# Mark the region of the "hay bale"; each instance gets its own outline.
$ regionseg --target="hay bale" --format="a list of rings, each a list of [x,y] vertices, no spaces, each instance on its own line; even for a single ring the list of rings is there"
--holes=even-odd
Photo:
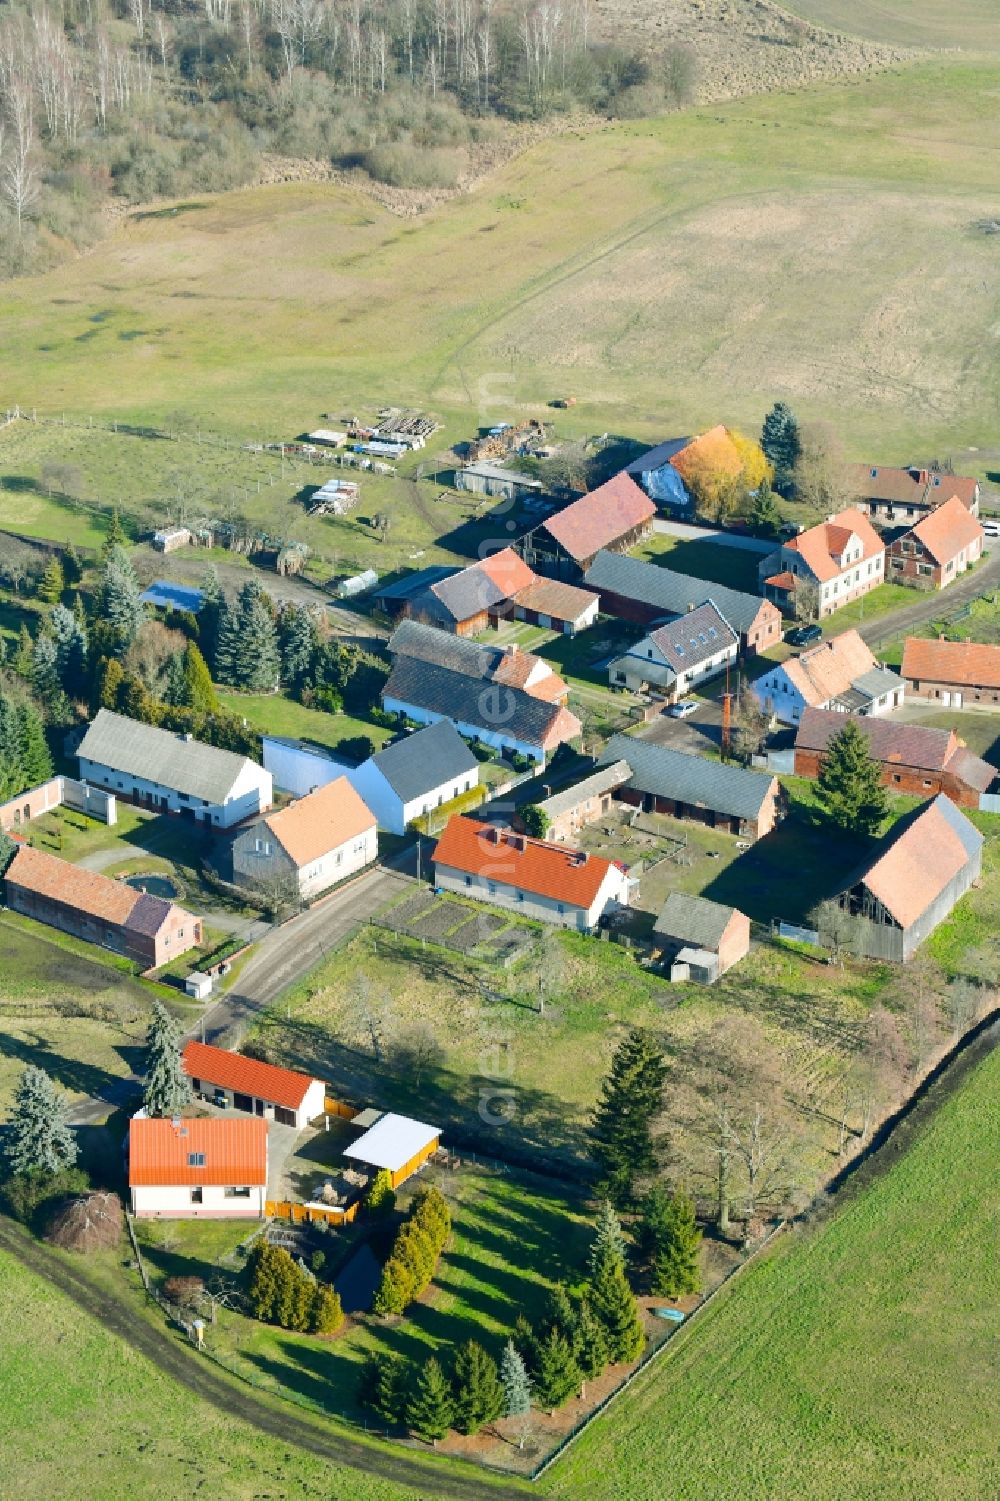
[[[83,1253],[116,1249],[121,1241],[124,1224],[122,1204],[117,1194],[109,1192],[93,1192],[80,1197],[61,1208],[52,1219],[48,1239],[61,1248]]]

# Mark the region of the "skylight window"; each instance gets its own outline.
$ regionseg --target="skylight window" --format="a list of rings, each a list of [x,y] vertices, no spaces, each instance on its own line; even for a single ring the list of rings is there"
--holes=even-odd
[[[202,1152],[190,1152],[187,1159],[189,1167],[204,1167],[206,1164],[206,1155]]]

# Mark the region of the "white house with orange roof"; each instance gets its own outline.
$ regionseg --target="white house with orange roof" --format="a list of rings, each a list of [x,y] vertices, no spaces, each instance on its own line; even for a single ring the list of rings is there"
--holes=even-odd
[[[191,1080],[195,1093],[207,1096],[229,1108],[300,1129],[325,1113],[326,1082],[311,1076],[195,1040],[188,1040],[182,1054],[182,1067]]]
[[[857,631],[852,629],[823,642],[771,669],[753,682],[752,689],[763,709],[785,724],[797,724],[807,707],[832,710],[846,714],[875,715],[886,713],[903,703],[905,682],[894,672],[881,666]]]
[[[870,521],[858,508],[848,508],[783,543],[781,547],[766,556],[760,564],[759,575],[764,596],[791,615],[796,615],[796,597],[806,588],[815,590],[815,613],[818,618],[826,617],[848,603],[861,597],[885,581],[885,544]]]
[[[377,857],[377,820],[346,776],[341,776],[240,831],[231,845],[235,883],[262,891],[279,883],[292,887],[303,901],[364,868]]]
[[[130,1121],[128,1141],[128,1178],[132,1213],[139,1218],[263,1218],[265,1208],[268,1170],[268,1124],[261,1118],[150,1118],[141,1113]]]

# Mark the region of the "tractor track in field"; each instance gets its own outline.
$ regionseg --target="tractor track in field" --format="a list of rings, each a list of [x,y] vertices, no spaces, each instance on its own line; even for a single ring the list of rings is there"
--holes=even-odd
[[[67,1295],[75,1304],[154,1363],[157,1368],[229,1417],[236,1417],[271,1436],[320,1457],[411,1488],[415,1498],[437,1501],[442,1497],[459,1501],[522,1501],[529,1492],[525,1486],[501,1480],[492,1483],[487,1476],[462,1475],[442,1465],[434,1466],[354,1440],[344,1431],[325,1432],[317,1424],[265,1402],[235,1382],[218,1375],[210,1365],[130,1309],[127,1303],[95,1284],[5,1216],[0,1216],[0,1248]]]

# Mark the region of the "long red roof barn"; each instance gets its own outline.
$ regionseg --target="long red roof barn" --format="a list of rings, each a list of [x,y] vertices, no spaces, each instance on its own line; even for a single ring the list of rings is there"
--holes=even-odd
[[[310,1076],[203,1043],[191,1039],[185,1046],[181,1057],[184,1069],[190,1078],[294,1110],[299,1110],[315,1080]]]

